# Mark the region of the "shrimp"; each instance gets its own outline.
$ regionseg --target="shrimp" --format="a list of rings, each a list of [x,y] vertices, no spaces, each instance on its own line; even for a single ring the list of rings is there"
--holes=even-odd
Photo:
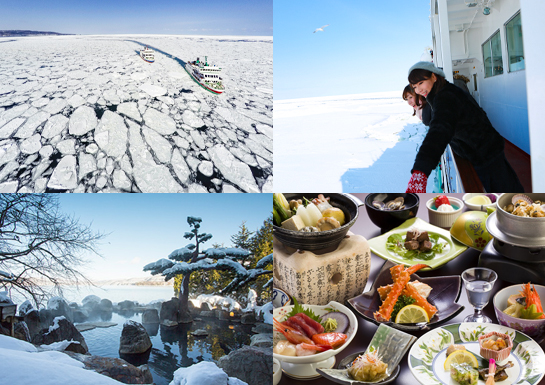
[[[298,345],[296,344],[304,343],[313,345],[314,344],[312,340],[302,333],[291,327],[284,325],[274,318],[273,319],[274,327],[285,336],[288,341],[292,343]]]

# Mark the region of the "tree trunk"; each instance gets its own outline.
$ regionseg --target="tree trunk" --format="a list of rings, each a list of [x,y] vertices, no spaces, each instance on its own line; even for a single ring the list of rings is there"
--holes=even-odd
[[[190,313],[188,304],[189,286],[190,277],[191,273],[189,273],[184,275],[182,282],[180,286],[179,297],[178,320],[179,323],[189,323],[193,321]]]

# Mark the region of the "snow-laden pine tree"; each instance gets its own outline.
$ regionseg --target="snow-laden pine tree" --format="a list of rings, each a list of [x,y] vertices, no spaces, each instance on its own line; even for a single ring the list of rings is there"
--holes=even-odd
[[[228,270],[236,273],[234,278],[221,292],[228,293],[232,292],[265,274],[272,274],[272,270],[265,270],[266,266],[272,264],[272,254],[261,259],[253,269],[246,269],[241,263],[250,255],[250,251],[240,248],[211,248],[203,250],[202,245],[212,238],[212,234],[199,232],[202,219],[198,217],[188,216],[187,221],[192,230],[184,234],[184,238],[195,241],[182,248],[173,251],[166,259],[164,258],[144,266],[144,271],[150,271],[153,275],[162,274],[167,281],[179,275],[183,275],[179,293],[178,322],[185,323],[192,321],[188,306],[190,277],[192,272],[210,270]]]

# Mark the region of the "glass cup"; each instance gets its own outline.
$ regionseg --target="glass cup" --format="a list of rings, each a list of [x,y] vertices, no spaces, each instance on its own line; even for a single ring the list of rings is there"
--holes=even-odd
[[[465,270],[461,275],[466,291],[469,303],[474,307],[474,314],[469,316],[464,319],[464,322],[490,323],[493,321],[482,313],[482,309],[488,304],[491,295],[491,291],[497,278],[497,275],[492,269],[478,267]]]

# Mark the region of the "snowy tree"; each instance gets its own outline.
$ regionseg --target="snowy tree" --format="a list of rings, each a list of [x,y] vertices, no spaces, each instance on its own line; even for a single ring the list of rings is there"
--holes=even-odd
[[[167,281],[179,275],[183,276],[179,292],[179,322],[192,322],[188,307],[190,275],[196,271],[207,271],[211,270],[230,271],[235,273],[234,279],[223,289],[221,293],[230,293],[263,275],[272,274],[271,270],[266,269],[267,264],[258,264],[252,269],[247,269],[240,263],[249,257],[250,251],[239,248],[211,248],[203,250],[203,244],[212,238],[212,234],[199,232],[202,219],[197,217],[189,216],[187,221],[192,230],[184,234],[184,238],[195,241],[186,246],[173,251],[166,259],[164,258],[144,266],[144,271],[150,271],[153,275],[162,274]],[[269,258],[272,262],[272,253]]]
[[[90,227],[82,225],[74,218],[61,212],[57,197],[51,194],[0,194],[0,288],[13,289],[21,293],[29,294],[38,306],[47,295],[38,283],[45,282],[53,285],[58,293],[62,284],[75,284],[88,281],[79,270],[85,261],[81,254],[88,252],[98,255],[96,248],[97,242],[103,238],[102,234],[92,232]]]

